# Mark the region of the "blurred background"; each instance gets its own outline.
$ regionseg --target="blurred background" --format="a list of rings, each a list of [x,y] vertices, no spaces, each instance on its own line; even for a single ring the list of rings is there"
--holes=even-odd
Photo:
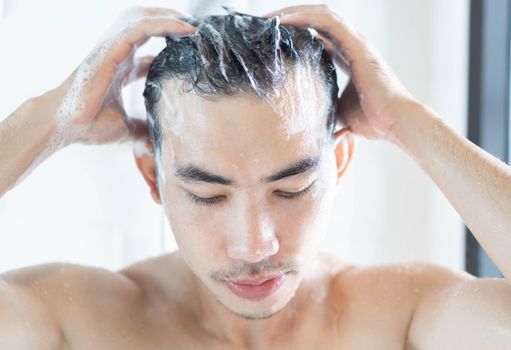
[[[149,190],[135,166],[131,144],[105,146],[88,146],[74,145],[60,151],[37,168],[23,183],[0,198],[0,271],[51,261],[63,261],[118,269],[135,261],[176,249],[175,243],[161,208],[151,200]],[[479,257],[477,247],[465,239],[467,232],[457,213],[417,164],[399,149],[386,143],[358,139],[355,158],[343,181],[333,211],[324,249],[361,265],[411,261],[426,261],[457,269],[465,269],[467,250]],[[467,0],[339,0],[320,2],[326,3],[372,41],[402,81],[416,97],[432,107],[457,132],[466,135],[472,130],[470,112],[469,66],[471,27],[471,2]],[[295,1],[158,1],[98,0],[74,1],[0,0],[0,122],[27,99],[57,86],[75,69],[121,10],[130,5],[171,7],[198,16],[224,13],[220,5],[231,6],[242,12],[260,15],[278,8],[302,3]],[[141,81],[123,92],[128,109],[134,115],[145,116]],[[150,39],[142,53],[157,53],[163,48],[164,39]]]

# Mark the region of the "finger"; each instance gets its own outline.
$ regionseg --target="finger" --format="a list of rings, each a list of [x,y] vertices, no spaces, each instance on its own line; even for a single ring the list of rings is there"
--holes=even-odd
[[[324,5],[305,5],[285,8],[276,12],[282,12],[285,14],[279,17],[282,25],[288,25],[313,28],[324,38],[330,40],[339,56],[338,59],[341,66],[351,67],[355,65],[362,67],[368,63],[375,64],[373,63],[384,64],[381,56],[371,43],[361,34],[354,29],[350,24]]]
[[[191,16],[189,15],[171,8],[155,7],[145,7],[141,6],[139,7],[135,6],[127,9],[126,12],[135,14],[140,13],[141,16],[155,16],[153,17],[162,16],[174,16],[175,18],[182,19]]]
[[[133,49],[146,41],[153,36],[163,36],[168,34],[181,35],[195,31],[194,27],[175,18],[173,12],[172,15],[153,17],[140,17],[131,25],[125,24],[125,29],[116,34],[113,38],[97,46],[85,60],[78,69],[76,76],[77,81],[76,83],[83,86],[86,97],[96,100],[101,99],[106,93],[119,66],[129,57],[133,54]]]
[[[140,57],[135,59],[132,70],[128,73],[123,85],[124,86],[147,76],[149,69],[155,57],[151,55],[149,56]]]
[[[297,6],[291,6],[287,7],[274,11],[271,12],[263,16],[265,17],[269,17],[269,18],[277,16],[282,16],[287,14],[296,13],[313,13],[324,12],[329,11],[329,10],[328,6],[324,5],[301,5]]]
[[[363,117],[364,113],[360,104],[360,99],[357,91],[355,86],[351,80],[342,93],[339,99],[337,100],[335,114],[336,112],[336,119],[341,123],[347,126],[352,126],[355,120],[359,120]]]
[[[129,139],[132,140],[145,140],[150,138],[149,132],[149,128],[147,122],[147,121],[136,118],[129,118],[126,122],[129,132]]]
[[[151,37],[162,37],[169,34],[179,36],[192,34],[196,29],[195,27],[171,16],[160,16],[158,17],[145,17],[138,19],[133,27],[126,29],[117,35],[112,48],[110,57],[114,62],[119,63],[123,61],[129,55],[133,48],[137,47],[143,44]]]
[[[335,47],[331,41],[324,36],[317,32],[313,35],[321,41],[324,47],[324,48],[330,56],[334,56],[335,54]]]
[[[102,109],[100,114],[98,114],[96,118],[76,142],[87,144],[104,144],[121,141],[128,137],[129,132],[124,119],[124,111],[119,109],[115,106],[109,106]]]
[[[307,27],[314,28],[318,33],[332,41],[338,49],[342,51],[346,58],[350,61],[361,56],[364,51],[364,46],[360,36],[345,22],[335,15],[323,13],[313,14],[307,14],[295,13],[280,17],[282,25],[288,25],[300,27]]]
[[[331,39],[334,44],[343,52],[344,57],[349,61],[355,57],[351,57],[351,51],[355,56],[358,50],[355,49],[361,44],[360,36],[354,28],[347,22],[334,12],[326,5],[303,5],[301,6],[293,6],[274,11],[266,15],[267,17],[279,16],[281,24],[286,25],[309,27],[313,28],[325,37]]]
[[[131,50],[124,52],[119,48],[133,48],[141,45],[147,41],[151,36],[163,36],[168,34],[177,35],[187,35],[193,33],[197,28],[183,21],[186,16],[176,10],[165,8],[135,7],[131,7],[121,13],[108,32],[110,34],[104,41],[102,47],[111,46],[116,49],[112,51],[118,54],[112,57],[118,64],[128,56]]]
[[[340,67],[342,71],[344,71],[347,75],[351,75],[350,63],[348,61],[344,56],[332,42],[332,41],[322,35],[318,33],[314,35],[319,39],[320,39],[322,43],[325,50],[335,64]]]

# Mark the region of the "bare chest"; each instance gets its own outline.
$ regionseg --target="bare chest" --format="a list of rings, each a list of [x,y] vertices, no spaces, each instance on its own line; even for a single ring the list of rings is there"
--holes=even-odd
[[[351,350],[362,349],[403,349],[406,336],[406,324],[397,317],[394,321],[390,321],[389,314],[383,315],[374,310],[352,314],[347,309],[347,313],[335,314],[332,310],[331,321],[326,323],[322,320],[317,319],[314,315],[304,316],[304,321],[291,327],[271,340],[262,339],[251,344],[230,344],[223,339],[219,339],[205,333],[196,325],[191,322],[177,318],[160,322],[146,322],[141,319],[131,318],[111,319],[83,325],[79,332],[75,332],[67,338],[66,350],[87,350],[91,349],[106,350],[129,350],[152,349],[156,350],[179,349],[236,350],[283,349],[347,349]]]

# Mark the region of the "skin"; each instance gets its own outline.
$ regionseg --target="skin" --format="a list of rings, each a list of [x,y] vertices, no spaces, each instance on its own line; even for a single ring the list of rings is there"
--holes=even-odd
[[[280,10],[267,16],[280,15],[283,24],[314,27],[325,41],[330,55],[351,70],[352,82],[337,102],[337,116],[348,126],[336,133],[333,144],[324,143],[325,135],[320,118],[310,117],[308,126],[288,139],[283,115],[275,115],[269,103],[247,96],[221,99],[213,103],[194,97],[177,107],[189,112],[203,104],[182,126],[181,133],[175,131],[176,116],[165,115],[161,161],[150,152],[135,153],[136,164],[150,188],[153,199],[164,206],[179,247],[177,252],[143,261],[116,272],[82,266],[55,264],[31,267],[5,273],[0,278],[0,347],[11,349],[160,349],[166,348],[245,349],[459,349],[505,349],[511,340],[511,260],[508,253],[511,248],[511,169],[452,130],[429,108],[413,98],[366,40],[326,6],[300,6]],[[411,264],[359,267],[318,251],[334,193],[351,159],[354,145],[353,135],[393,142],[417,160],[440,188],[502,272],[506,279],[478,279],[468,274],[429,264]],[[67,144],[117,142],[146,136],[143,125],[135,127],[114,101],[121,84],[109,86],[112,81],[127,82],[124,62],[132,62],[133,47],[155,34],[189,32],[175,11],[163,9],[131,9],[120,18],[120,28],[107,38],[115,38],[97,64],[97,69],[79,95],[84,108],[70,108],[66,95],[79,75],[79,68],[60,87],[26,102],[0,125],[0,195],[8,191],[35,164]],[[270,298],[246,303],[219,283],[220,278],[249,278],[258,267],[263,273],[291,271],[284,285]],[[173,165],[191,162],[234,181],[236,186],[186,182],[173,174]],[[258,181],[300,157],[319,151],[322,161],[314,172],[285,178],[270,184]],[[209,207],[193,203],[185,193],[222,199]],[[316,179],[310,194],[294,199],[283,199],[281,193],[298,191]],[[208,117],[208,128],[201,127],[200,117]],[[144,63],[138,63],[139,71],[143,77]],[[127,17],[133,25],[122,24]]]

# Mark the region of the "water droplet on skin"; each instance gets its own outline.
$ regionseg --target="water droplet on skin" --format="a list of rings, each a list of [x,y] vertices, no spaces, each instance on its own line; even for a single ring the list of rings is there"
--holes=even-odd
[[[70,283],[66,281],[65,283],[64,281],[64,286],[65,288],[69,288],[70,287]]]

